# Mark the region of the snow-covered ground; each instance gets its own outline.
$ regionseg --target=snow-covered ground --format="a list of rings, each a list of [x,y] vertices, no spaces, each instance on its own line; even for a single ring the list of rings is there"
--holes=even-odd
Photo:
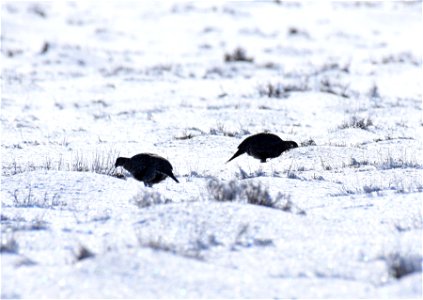
[[[1,141],[1,298],[352,298],[422,298],[422,84],[421,37],[422,2],[347,2],[303,3],[274,1],[264,2],[147,2],[2,2],[1,23],[2,58]],[[168,158],[180,183],[168,179],[150,189],[131,178],[118,179],[113,164],[117,156],[130,156],[148,151]],[[246,155],[226,164],[240,142],[249,135],[267,130],[302,146],[264,164]]]

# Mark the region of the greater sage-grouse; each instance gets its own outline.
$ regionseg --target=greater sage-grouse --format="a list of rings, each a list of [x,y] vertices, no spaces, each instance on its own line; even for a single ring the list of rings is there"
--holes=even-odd
[[[147,153],[142,153],[134,156],[130,158],[122,157],[118,157],[115,164],[115,167],[121,166],[132,174],[134,178],[140,181],[144,182],[145,186],[151,187],[152,185],[160,182],[167,178],[168,176],[178,183],[180,182],[176,178],[172,172],[173,168],[169,161],[162,157],[155,154]]]
[[[283,141],[281,138],[274,134],[268,133],[260,133],[251,136],[247,138],[238,146],[238,150],[228,161],[228,162],[241,155],[245,153],[259,160],[263,163],[265,163],[267,158],[273,158],[277,157],[287,150],[298,147],[297,143],[293,141]]]

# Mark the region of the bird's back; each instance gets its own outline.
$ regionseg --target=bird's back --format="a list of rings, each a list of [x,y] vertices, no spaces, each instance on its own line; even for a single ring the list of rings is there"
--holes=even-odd
[[[143,153],[135,155],[131,159],[134,165],[135,164],[144,168],[147,168],[152,167],[157,170],[171,170],[173,169],[169,161],[162,157],[156,154],[150,153]]]
[[[247,138],[238,146],[238,148],[245,151],[249,149],[250,148],[265,148],[274,147],[281,144],[282,140],[276,135],[268,133],[261,133],[254,135]]]

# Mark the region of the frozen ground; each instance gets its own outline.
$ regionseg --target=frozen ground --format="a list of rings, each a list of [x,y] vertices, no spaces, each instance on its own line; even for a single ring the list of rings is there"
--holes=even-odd
[[[422,298],[422,95],[421,2],[331,2],[316,4],[261,2],[178,2],[174,3],[130,2],[85,3],[81,1],[69,3],[2,2],[1,25],[2,57],[1,144],[2,169],[1,186],[1,298],[233,298],[237,297],[296,298]],[[181,184],[168,180],[149,189],[131,178],[117,179],[113,164],[117,156],[130,156],[142,152],[154,152],[169,159]],[[245,136],[267,130],[294,141],[302,146],[264,164],[245,155],[225,164]],[[245,52],[234,54],[238,47]]]

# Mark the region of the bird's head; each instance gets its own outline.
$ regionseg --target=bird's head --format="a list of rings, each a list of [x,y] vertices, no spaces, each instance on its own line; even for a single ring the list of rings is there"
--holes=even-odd
[[[116,159],[115,166],[115,167],[124,166],[125,164],[129,159],[124,157],[119,157]]]
[[[288,146],[289,144],[289,149],[296,148],[298,148],[298,144],[297,143],[293,141],[289,141],[288,144],[289,142]]]

